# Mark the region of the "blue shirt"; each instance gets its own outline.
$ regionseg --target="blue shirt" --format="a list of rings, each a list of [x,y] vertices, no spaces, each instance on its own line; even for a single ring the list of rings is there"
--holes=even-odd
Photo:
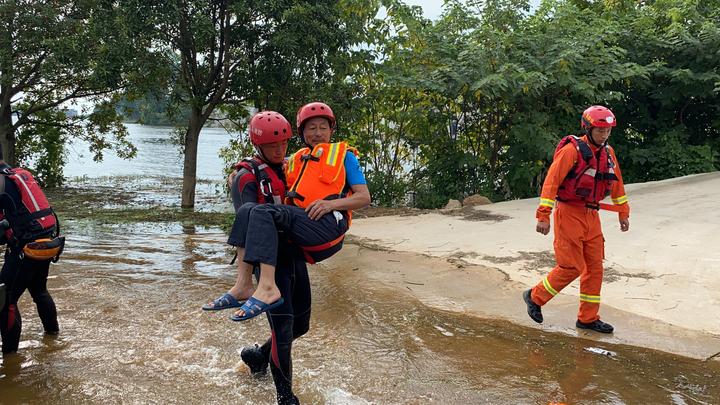
[[[348,185],[350,186],[363,184],[367,184],[365,177],[360,167],[359,161],[353,152],[347,150],[346,155],[344,162],[344,166],[346,171],[346,180]]]

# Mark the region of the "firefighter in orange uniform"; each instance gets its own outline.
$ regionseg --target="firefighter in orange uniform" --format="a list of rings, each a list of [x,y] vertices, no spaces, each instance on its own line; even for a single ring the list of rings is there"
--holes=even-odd
[[[579,137],[571,135],[562,139],[556,149],[552,163],[542,188],[540,204],[536,212],[537,223],[536,231],[544,235],[550,232],[550,213],[556,207],[554,215],[555,231],[554,247],[557,265],[534,288],[523,293],[529,316],[538,323],[543,323],[541,307],[575,279],[580,277],[580,305],[576,327],[604,333],[613,333],[613,326],[600,320],[598,313],[601,299],[600,294],[603,274],[604,240],[598,210],[606,209],[618,212],[621,231],[629,231],[629,208],[620,170],[614,151],[607,143],[612,128],[616,126],[615,116],[608,108],[601,106],[591,106],[582,113],[581,125],[585,135]],[[612,205],[600,202],[609,195],[613,201]]]

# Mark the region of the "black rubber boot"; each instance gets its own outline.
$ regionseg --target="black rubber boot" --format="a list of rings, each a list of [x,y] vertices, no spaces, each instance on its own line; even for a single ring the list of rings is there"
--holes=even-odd
[[[278,399],[278,404],[281,405],[300,405],[299,399],[294,395],[290,398],[284,399]]]
[[[259,346],[256,344],[253,346],[249,346],[242,349],[241,354],[241,358],[244,363],[248,366],[252,374],[265,374],[267,370],[269,362],[268,358],[263,353]]]
[[[589,323],[584,323],[578,320],[576,322],[576,328],[587,329],[592,330],[601,333],[607,333],[605,334],[613,333],[614,329],[613,326],[598,319],[596,321]]]
[[[541,307],[532,301],[531,294],[531,290],[526,290],[523,294],[523,298],[527,306],[527,312],[531,319],[538,323],[543,323],[543,316],[541,311]]]

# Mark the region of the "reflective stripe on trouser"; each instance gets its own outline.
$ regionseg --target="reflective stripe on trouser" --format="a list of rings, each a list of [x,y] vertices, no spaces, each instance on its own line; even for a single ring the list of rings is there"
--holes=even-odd
[[[578,318],[581,322],[588,323],[599,319],[598,313],[603,272],[602,261],[604,257],[604,242],[598,212],[584,207],[577,207],[560,203],[555,211],[554,216],[554,232],[555,236],[554,247],[557,264],[546,277],[541,280],[532,290],[532,300],[539,305],[543,305],[574,280],[580,276],[580,306]]]

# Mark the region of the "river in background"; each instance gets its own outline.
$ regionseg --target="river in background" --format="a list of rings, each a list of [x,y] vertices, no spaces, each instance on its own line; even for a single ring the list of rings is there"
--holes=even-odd
[[[49,287],[58,305],[61,330],[59,337],[45,336],[28,293],[22,297],[23,331],[20,353],[3,359],[0,369],[0,403],[104,404],[109,403],[212,403],[273,404],[274,390],[270,376],[250,377],[238,356],[243,345],[264,341],[268,334],[267,322],[262,316],[246,323],[229,322],[230,311],[207,313],[200,310],[201,304],[229,289],[235,274],[221,229],[189,226],[178,223],[99,224],[89,220],[67,222],[68,248],[61,261],[51,268]],[[313,291],[313,315],[310,332],[294,345],[295,390],[304,404],[547,404],[551,402],[578,404],[720,404],[720,361],[703,362],[641,348],[617,346],[431,309],[411,298],[363,277],[362,268],[336,271],[320,265],[310,268]],[[66,169],[70,187],[133,193],[127,205],[145,207],[179,204],[182,161],[169,139],[170,129],[130,125],[131,138],[139,148],[136,160],[127,162],[108,155],[103,163],[91,163],[87,157],[72,158]],[[221,187],[223,165],[216,152],[230,137],[223,130],[205,130],[200,139],[198,209],[227,209],[229,205]],[[613,357],[586,350],[593,347],[614,351]]]
[[[174,128],[145,126],[136,124],[126,124],[129,131],[129,139],[138,149],[136,158],[129,160],[121,159],[112,151],[105,152],[103,162],[94,162],[85,142],[76,142],[69,147],[69,159],[64,171],[66,177],[87,177],[94,178],[104,176],[157,176],[182,177],[183,167],[183,159],[178,146],[172,143],[171,134]],[[197,177],[201,180],[222,180],[224,163],[218,156],[219,149],[227,145],[232,136],[227,131],[221,128],[206,128],[201,131],[199,139]]]
[[[68,162],[64,170],[68,187],[91,189],[112,190],[117,193],[125,193],[131,197],[129,204],[135,207],[146,208],[155,206],[172,207],[179,207],[182,186],[183,158],[179,146],[172,142],[173,127],[154,127],[135,124],[126,124],[129,131],[129,139],[137,148],[137,156],[130,160],[120,158],[112,151],[106,151],[101,162],[94,162],[86,142],[76,141],[69,146]],[[228,145],[232,135],[222,128],[206,128],[201,131],[198,146],[197,180],[196,191],[196,211],[230,211],[232,206],[223,189],[225,163],[219,156],[220,149]]]

